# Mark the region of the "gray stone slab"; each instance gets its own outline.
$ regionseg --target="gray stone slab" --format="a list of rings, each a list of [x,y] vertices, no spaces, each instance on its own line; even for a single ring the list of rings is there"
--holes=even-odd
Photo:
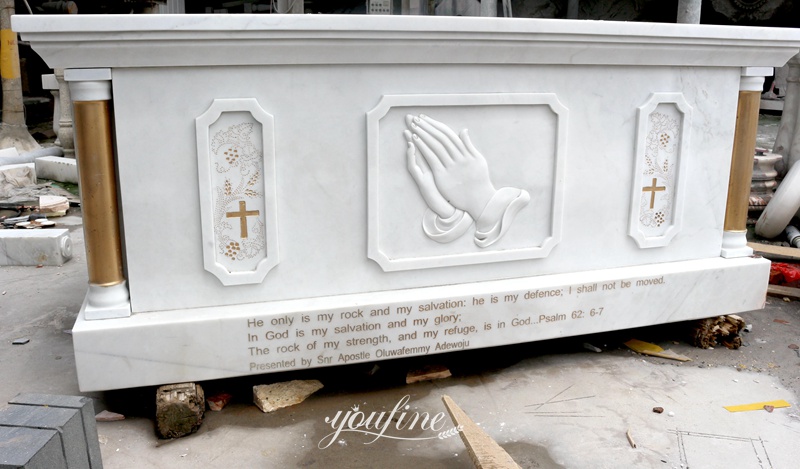
[[[0,469],[67,469],[67,465],[62,447],[60,434],[54,430],[13,427],[0,427]]]
[[[45,407],[21,405],[12,405],[7,408],[0,410],[0,427],[20,427],[38,429],[51,429],[59,432],[68,469],[85,469],[90,466],[86,440],[80,411],[76,409]]]
[[[9,403],[17,405],[42,406],[60,408],[74,409],[79,410],[83,426],[89,459],[91,469],[99,469],[103,468],[101,454],[99,445],[93,400],[89,397],[77,396],[54,395],[35,393],[22,393],[13,398]]]

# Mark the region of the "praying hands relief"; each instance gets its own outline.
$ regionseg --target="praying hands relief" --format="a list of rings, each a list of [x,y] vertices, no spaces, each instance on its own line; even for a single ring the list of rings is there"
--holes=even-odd
[[[527,191],[511,187],[496,190],[490,178],[487,162],[471,142],[467,129],[462,130],[458,135],[448,126],[427,116],[421,114],[417,116],[407,115],[405,119],[407,129],[403,133],[407,143],[407,166],[428,207],[422,221],[423,230],[429,238],[441,243],[448,243],[462,236],[475,223],[474,243],[482,248],[487,247],[498,241],[509,229],[517,213],[529,203],[530,197]]]

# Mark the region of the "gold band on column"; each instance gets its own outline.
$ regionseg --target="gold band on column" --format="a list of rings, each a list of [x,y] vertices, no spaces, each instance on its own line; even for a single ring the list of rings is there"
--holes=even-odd
[[[87,255],[87,264],[90,284],[101,286],[112,286],[124,282],[122,263],[116,179],[113,152],[112,131],[110,119],[110,107],[108,101],[75,101],[74,106],[74,115],[75,141],[78,152],[78,159],[84,230]]]
[[[749,198],[758,123],[761,93],[757,91],[740,91],[739,95],[730,175],[724,229],[731,232],[745,232],[749,202]]]

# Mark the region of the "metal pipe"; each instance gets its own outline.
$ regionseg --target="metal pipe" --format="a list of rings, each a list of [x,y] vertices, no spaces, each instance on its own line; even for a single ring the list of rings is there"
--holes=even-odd
[[[792,246],[800,248],[800,230],[792,225],[786,227],[785,231],[788,241]]]
[[[567,9],[567,19],[579,19],[579,0],[568,0]]]
[[[497,17],[497,0],[481,0],[481,17]]]
[[[677,16],[677,23],[696,24],[700,24],[701,10],[701,0],[679,0]]]

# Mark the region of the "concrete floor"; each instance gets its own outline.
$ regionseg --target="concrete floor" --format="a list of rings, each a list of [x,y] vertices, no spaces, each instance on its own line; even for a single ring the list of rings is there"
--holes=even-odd
[[[437,431],[391,427],[378,440],[358,432],[333,433],[336,429],[324,420],[357,405],[363,413],[389,411],[407,394],[411,412],[435,414],[446,411],[440,397],[447,393],[524,468],[627,468],[631,467],[792,468],[800,458],[800,356],[787,345],[800,342],[800,302],[768,297],[766,309],[742,315],[753,327],[740,350],[693,348],[685,342],[686,325],[670,325],[451,354],[381,362],[376,373],[368,374],[373,365],[356,365],[202,383],[207,394],[225,390],[236,396],[222,412],[208,412],[199,433],[172,441],[157,440],[154,431],[154,388],[144,388],[93,394],[97,411],[107,409],[127,415],[124,421],[97,424],[106,468],[222,467],[427,468],[473,467],[459,437],[439,439]],[[79,213],[61,221],[71,227],[76,257],[62,267],[0,267],[0,373],[0,403],[5,403],[21,391],[79,395],[69,331],[82,302],[87,280]],[[251,403],[251,385],[295,379],[320,379],[326,387],[301,404],[265,415]],[[630,337],[654,342],[694,359],[685,363],[637,355],[620,345]],[[404,385],[407,370],[432,363],[448,365],[454,376],[443,380]],[[722,406],[786,399],[793,407],[731,414]],[[582,348],[586,341],[604,350],[597,354]],[[638,447],[632,449],[624,435],[629,429]],[[29,337],[26,345],[11,345],[12,339]],[[651,412],[654,405],[665,408],[663,415]],[[438,431],[451,428],[448,416]]]

